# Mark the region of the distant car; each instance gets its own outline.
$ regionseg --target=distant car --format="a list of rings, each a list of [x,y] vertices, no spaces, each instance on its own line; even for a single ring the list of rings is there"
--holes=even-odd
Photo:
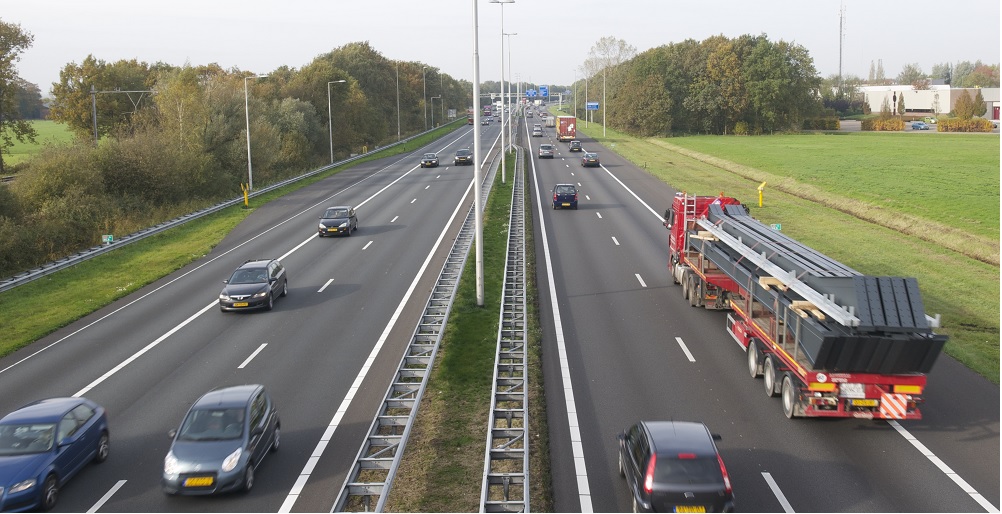
[[[225,285],[219,295],[219,306],[221,311],[248,310],[262,308],[266,310],[272,310],[276,295],[287,296],[288,292],[287,272],[283,265],[276,259],[267,259],[263,260],[247,260],[233,272],[229,279],[223,281]]]
[[[488,125],[489,122],[488,119],[485,118],[481,120],[481,125]]]
[[[437,154],[433,153],[425,153],[422,158],[420,165],[421,168],[430,167],[438,167],[439,161]]]
[[[60,488],[91,462],[102,463],[108,458],[110,445],[108,424],[105,409],[94,402],[81,397],[67,397],[36,401],[8,414],[0,420],[0,512],[53,509],[57,501]]]
[[[555,147],[551,144],[541,144],[538,150],[538,154],[539,158],[554,158],[554,151]]]
[[[678,421],[640,421],[619,435],[619,473],[625,478],[631,494],[634,512],[734,512],[734,497],[727,471],[714,442],[719,436],[713,435],[703,423]]]
[[[924,117],[922,121],[923,121],[928,124],[936,124],[937,122],[937,118],[933,117]]]
[[[580,141],[576,140],[572,140],[569,144],[569,151],[572,152],[582,152],[583,150],[582,146]]]
[[[571,184],[558,184],[554,186],[552,202],[553,209],[564,208],[571,208],[576,210],[578,207],[578,191],[575,185]]]
[[[473,165],[473,153],[468,149],[461,149],[456,152],[454,159],[454,165]]]
[[[920,121],[915,121],[911,123],[911,129],[914,130],[929,130],[929,126],[924,122]]]
[[[542,137],[542,130],[538,128],[534,128],[532,131],[532,137]]]
[[[161,484],[166,494],[203,495],[239,490],[249,491],[253,488],[255,471],[269,451],[277,451],[280,445],[281,426],[276,407],[262,385],[255,384],[229,387],[213,390],[203,395],[191,406],[178,429],[167,432],[172,442],[164,461]]]
[[[356,213],[353,207],[349,206],[333,206],[327,208],[323,214],[319,217],[318,234],[319,237],[338,235],[350,236],[353,231],[357,230],[357,226],[358,222]]]
[[[581,164],[584,167],[596,167],[600,166],[599,155],[593,152],[585,152],[582,157]]]

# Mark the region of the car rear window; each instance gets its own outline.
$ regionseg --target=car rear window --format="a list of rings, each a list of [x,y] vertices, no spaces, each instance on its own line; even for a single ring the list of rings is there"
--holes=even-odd
[[[688,484],[714,484],[723,482],[719,464],[716,457],[678,458],[659,455],[656,462],[655,477],[655,483]]]
[[[565,194],[574,193],[576,189],[572,186],[559,186],[556,188],[556,192],[561,194]]]

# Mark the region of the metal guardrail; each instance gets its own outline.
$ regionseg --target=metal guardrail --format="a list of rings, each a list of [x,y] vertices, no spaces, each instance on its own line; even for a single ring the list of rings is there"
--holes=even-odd
[[[51,262],[25,272],[0,280],[0,293],[75,265],[87,260],[194,220],[243,202],[243,195],[201,210],[190,213],[125,236],[120,239],[107,244],[96,246]],[[410,141],[441,127],[437,127],[382,147],[317,169],[306,173],[257,190],[248,195],[252,198],[343,165],[350,163],[384,150]]]
[[[333,506],[332,512],[382,512],[399,465],[433,366],[464,266],[472,246],[475,233],[475,203],[471,207],[430,296],[420,320],[406,349],[397,370]],[[482,205],[486,206],[497,167],[492,159],[482,187]]]
[[[527,372],[526,277],[525,226],[524,219],[523,148],[517,147],[517,157],[514,175],[505,272],[494,372],[494,382],[485,453],[480,512],[530,512],[529,476],[528,399]]]

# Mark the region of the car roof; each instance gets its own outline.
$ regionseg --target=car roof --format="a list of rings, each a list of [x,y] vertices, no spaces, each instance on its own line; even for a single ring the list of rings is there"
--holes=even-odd
[[[1,424],[24,423],[55,422],[59,421],[64,414],[78,405],[84,403],[90,404],[89,400],[83,398],[67,397],[59,397],[40,400],[29,404],[3,417],[0,421]]]
[[[648,421],[643,423],[651,439],[655,453],[662,455],[668,455],[682,453],[694,453],[698,456],[711,456],[716,454],[715,446],[710,433],[705,425],[700,422],[672,421]]]
[[[249,385],[232,386],[213,390],[208,392],[203,395],[192,405],[192,409],[200,409],[216,407],[220,408],[241,407],[245,406],[257,391],[263,389],[263,386],[256,384],[247,384]]]

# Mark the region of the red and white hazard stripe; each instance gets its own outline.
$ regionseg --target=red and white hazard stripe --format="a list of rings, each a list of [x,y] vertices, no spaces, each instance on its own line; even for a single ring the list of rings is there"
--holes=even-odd
[[[902,394],[882,393],[880,400],[880,412],[883,419],[905,419],[907,413],[908,395]]]

